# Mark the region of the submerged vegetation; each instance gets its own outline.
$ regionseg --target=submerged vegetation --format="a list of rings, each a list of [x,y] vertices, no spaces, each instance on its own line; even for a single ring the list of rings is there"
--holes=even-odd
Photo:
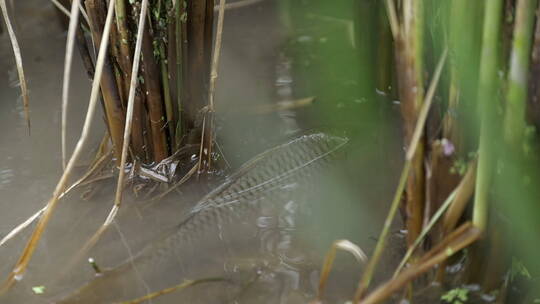
[[[312,113],[319,125],[329,124],[348,135],[365,141],[367,155],[378,153],[376,147],[369,147],[373,134],[384,140],[394,125],[393,112],[398,108],[402,138],[397,146],[404,147],[402,170],[396,185],[385,185],[385,191],[395,193],[373,252],[369,254],[355,293],[349,296],[353,303],[380,303],[387,300],[422,299],[435,284],[442,286],[430,300],[457,304],[481,301],[504,303],[530,303],[538,300],[540,266],[537,241],[540,228],[539,182],[540,80],[540,6],[537,0],[352,0],[340,1],[308,0],[277,0],[281,23],[290,37],[282,52],[290,57],[296,103],[287,109],[311,105],[316,95],[318,106]],[[62,151],[64,171],[47,206],[1,241],[0,246],[36,219],[37,224],[9,277],[0,285],[0,292],[6,292],[22,277],[60,198],[75,187],[99,179],[104,168],[117,168],[118,180],[114,205],[104,223],[73,259],[79,259],[93,246],[115,218],[121,204],[123,191],[130,185],[124,181],[141,175],[153,182],[144,186],[148,195],[160,190],[159,199],[194,176],[204,179],[220,169],[222,157],[215,148],[215,94],[224,19],[227,9],[255,5],[261,1],[243,0],[226,4],[224,0],[141,0],[67,0],[59,4],[69,20],[62,104]],[[69,157],[66,141],[66,126],[71,64],[75,45],[93,82],[86,120],[77,145]],[[85,144],[98,100],[102,105],[107,132],[88,172],[69,187],[68,182]],[[403,224],[405,252],[393,275],[377,286],[371,286],[400,211]],[[322,266],[316,301],[325,302],[324,294],[337,250],[347,250],[362,264],[366,258],[362,250],[350,241],[340,240],[333,244]],[[28,120],[28,103],[22,61],[4,0],[0,2],[14,51]],[[215,193],[235,197],[235,182],[253,182],[241,179],[247,171],[243,168]],[[213,214],[220,205],[210,196],[200,202],[209,209],[197,209],[193,216]],[[276,177],[281,183],[297,169],[283,166]],[[291,162],[296,154],[315,152],[328,155],[311,146],[286,155]],[[161,291],[165,294],[200,282],[188,281]],[[178,160],[195,155],[185,167],[177,170]],[[318,155],[299,164],[306,166],[323,156]],[[139,301],[162,294],[153,290]],[[201,282],[222,280],[212,277]]]

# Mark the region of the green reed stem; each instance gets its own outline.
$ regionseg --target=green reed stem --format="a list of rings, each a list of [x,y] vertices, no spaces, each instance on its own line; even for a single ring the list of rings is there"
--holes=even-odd
[[[506,97],[505,127],[505,139],[508,143],[521,144],[525,128],[525,112],[527,96],[528,76],[531,48],[533,36],[533,31],[535,10],[538,2],[537,0],[517,0],[516,15],[515,21],[512,50],[510,62],[510,68],[508,80],[508,89]]]
[[[485,9],[479,79],[477,98],[479,104],[480,114],[480,134],[478,158],[478,167],[473,215],[473,224],[482,231],[485,231],[487,221],[488,193],[492,170],[492,160],[493,154],[491,143],[494,138],[494,126],[493,122],[494,110],[496,106],[497,94],[498,50],[499,31],[501,24],[502,0],[491,0],[485,2]]]

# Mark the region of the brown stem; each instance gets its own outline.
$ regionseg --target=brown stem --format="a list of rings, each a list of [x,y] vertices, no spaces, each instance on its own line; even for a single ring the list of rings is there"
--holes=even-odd
[[[188,94],[187,93],[187,83],[185,75],[187,75],[188,67],[187,61],[188,56],[187,13],[187,2],[184,0],[179,0],[176,8],[175,6],[175,21],[176,51],[176,71],[177,77],[176,81],[177,93],[178,120],[179,120],[176,131],[176,141],[179,145],[186,132],[188,126],[186,117],[185,106]]]
[[[118,47],[119,37],[116,27],[112,27],[111,30],[111,49],[110,47],[111,53],[111,61],[118,90],[118,94],[120,99],[123,111],[125,112],[127,104],[127,94],[128,88],[124,78],[122,70],[119,64],[119,61],[121,57],[120,51]]]
[[[186,91],[186,98],[183,107],[186,126],[188,130],[196,129],[196,119],[201,109],[207,104],[205,87],[207,86],[208,76],[207,78],[208,63],[205,61],[208,56],[205,51],[207,37],[205,33],[206,25],[205,21],[206,17],[206,1],[189,1],[187,9],[187,28],[188,50],[187,71],[185,75],[190,75],[186,78],[187,84]],[[196,142],[200,139],[196,136],[193,140]],[[195,133],[201,134],[200,130]]]
[[[134,103],[133,122],[131,136],[131,146],[135,155],[140,158],[144,162],[150,161],[147,155],[147,148],[144,143],[145,132],[144,127],[145,123],[144,119],[145,117],[143,111],[145,111],[143,106],[145,102],[144,97],[139,89],[137,89],[134,99]]]
[[[176,64],[177,64],[177,39],[181,39],[181,37],[176,38],[176,22],[175,13],[176,7],[172,7],[167,13],[167,27],[166,32],[167,38],[166,53],[164,55],[166,59],[166,67],[168,75],[167,74],[169,84],[170,104],[172,108],[172,122],[168,129],[174,131],[169,135],[171,139],[171,154],[179,149],[181,135],[176,133],[182,129],[178,130],[179,116],[179,102],[178,95],[179,89],[177,88],[178,84],[178,72]],[[180,5],[177,0],[174,5]]]
[[[116,2],[115,12],[117,37],[116,44],[118,50],[117,61],[123,82],[122,89],[125,103],[127,99],[131,76],[132,58],[132,54],[129,42],[130,40],[130,33],[127,24],[127,17],[125,4],[125,0],[115,0]],[[133,122],[131,136],[131,148],[136,156],[143,161],[147,161],[146,154],[144,150],[144,131],[143,124],[144,126],[142,111],[143,111],[144,97],[138,89],[137,89],[134,101],[134,105]]]
[[[468,170],[464,177],[460,183],[459,188],[453,203],[449,208],[445,215],[443,223],[443,229],[445,234],[448,234],[457,224],[459,219],[462,215],[465,209],[467,203],[471,198],[475,187],[476,173],[477,162],[475,160],[469,164]]]
[[[472,196],[474,191],[476,175],[476,160],[475,160],[469,164],[467,172],[461,181],[457,189],[455,198],[445,214],[442,224],[442,235],[447,235],[451,234],[453,229],[454,229],[462,215],[465,208]],[[445,262],[443,262],[438,270],[436,277],[436,281],[442,282],[445,274]]]
[[[123,141],[123,132],[125,121],[125,117],[113,72],[113,69],[109,57],[106,56],[101,79],[100,84],[105,107],[105,111],[107,119],[108,128],[112,139],[114,154],[118,164],[119,163],[121,154],[121,149]],[[98,0],[86,0],[85,3],[90,20],[91,25],[91,30],[96,48],[99,48],[102,37],[102,31],[105,20],[105,2]]]
[[[205,64],[206,62],[205,69],[205,75],[210,75],[212,67],[212,50],[213,42],[212,44],[213,39],[214,13],[214,0],[206,0],[205,21],[204,20],[205,25],[204,30],[204,40]]]
[[[402,4],[402,23],[395,39],[396,47],[396,66],[398,82],[398,91],[401,104],[401,111],[404,124],[405,136],[405,143],[411,142],[416,123],[423,98],[422,69],[421,56],[422,52],[421,37],[421,1],[405,0]],[[423,135],[412,159],[411,170],[407,181],[405,201],[407,236],[408,246],[412,245],[422,230],[425,196],[425,175],[424,164],[425,140]]]
[[[143,128],[143,136],[146,155],[147,160],[150,161],[155,158],[154,157],[154,147],[152,139],[150,119],[149,118],[149,114],[146,110],[146,107],[142,106],[142,122],[144,123]],[[136,110],[134,106],[134,115]],[[144,95],[142,92],[140,94]],[[143,104],[146,105],[146,102]]]
[[[143,74],[147,108],[148,108],[148,115],[150,122],[150,128],[153,147],[153,161],[158,162],[164,159],[168,156],[165,129],[165,119],[162,102],[161,86],[159,82],[160,78],[160,73],[154,54],[153,41],[148,28],[145,28],[143,33],[142,52],[143,57],[142,61],[144,67]]]
[[[175,137],[176,119],[174,114],[175,112],[173,106],[171,94],[170,89],[168,68],[165,57],[166,48],[162,41],[159,46],[160,50],[161,57],[160,59],[161,79],[163,87],[164,102],[166,115],[167,120],[166,121],[167,128],[169,132],[169,144],[171,148],[171,153],[173,153],[175,146],[176,148]]]
[[[431,173],[426,180],[426,185],[427,189],[426,194],[426,205],[424,217],[425,221],[429,221],[435,213],[445,201],[448,196],[452,193],[460,181],[460,176],[457,172],[453,172],[451,169],[454,164],[454,159],[453,155],[446,155],[444,151],[445,148],[442,140],[435,140],[430,144],[431,148],[429,162],[429,170]],[[430,233],[429,240],[433,243],[438,242],[442,237],[442,232],[441,225],[436,225]]]

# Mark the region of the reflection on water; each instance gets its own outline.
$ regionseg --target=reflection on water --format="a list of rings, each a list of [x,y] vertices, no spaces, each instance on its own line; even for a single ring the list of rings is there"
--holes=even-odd
[[[14,178],[14,173],[12,169],[0,169],[0,188],[3,188],[7,186],[11,183],[13,176]]]

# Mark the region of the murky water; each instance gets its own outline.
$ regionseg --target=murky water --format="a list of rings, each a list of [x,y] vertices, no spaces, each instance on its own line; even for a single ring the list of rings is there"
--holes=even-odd
[[[155,299],[152,303],[304,303],[314,298],[323,256],[334,239],[348,239],[359,245],[369,255],[375,243],[400,165],[399,156],[381,151],[400,151],[397,147],[387,147],[391,142],[375,134],[368,136],[379,153],[368,152],[357,137],[351,134],[346,150],[336,164],[292,202],[276,194],[272,199],[280,202],[249,215],[216,234],[206,234],[194,245],[188,248],[181,279],[224,278],[228,281],[209,282]],[[31,93],[32,135],[27,134],[17,87],[12,86],[16,76],[7,35],[2,35],[0,70],[0,125],[4,131],[0,133],[0,237],[41,208],[50,196],[61,172],[60,145],[60,98],[66,33],[55,21],[56,15],[48,1],[29,0],[16,2],[14,13]],[[280,25],[276,2],[268,0],[253,6],[228,11],[226,16],[223,52],[217,92],[218,143],[233,171],[253,156],[319,126],[309,118],[318,105],[303,109],[254,114],[248,110],[294,98],[294,80],[290,60],[283,51],[288,35]],[[115,180],[109,179],[96,184],[89,199],[80,199],[87,188],[72,193],[63,200],[43,237],[24,277],[9,294],[0,299],[0,303],[48,303],[64,297],[92,279],[95,272],[84,259],[66,270],[74,255],[105,219],[112,204]],[[185,219],[202,196],[221,182],[220,177],[208,184],[192,181],[150,208],[128,193],[116,222],[88,254],[104,269],[120,264]],[[343,302],[352,296],[362,268],[350,255],[339,253],[324,298],[330,303]],[[73,146],[79,134],[89,95],[89,83],[76,55],[71,92],[69,146]],[[29,228],[0,249],[0,274],[3,278],[10,271],[30,233]],[[104,131],[98,114],[83,165],[90,161]],[[392,247],[377,276],[378,282],[392,270],[401,251]],[[155,279],[160,288],[180,283],[174,269],[165,268]],[[144,294],[151,288],[143,285],[132,296]],[[31,288],[44,285],[44,294],[35,294]]]

